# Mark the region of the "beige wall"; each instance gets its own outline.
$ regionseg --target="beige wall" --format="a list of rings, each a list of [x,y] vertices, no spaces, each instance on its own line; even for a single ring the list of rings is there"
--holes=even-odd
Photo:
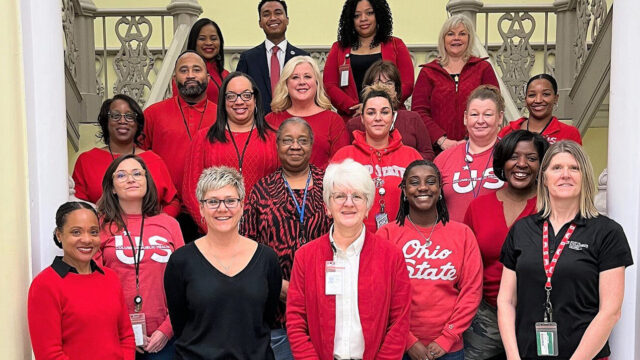
[[[3,174],[0,189],[0,197],[3,203],[0,212],[0,226],[3,230],[3,235],[0,241],[0,271],[3,275],[0,284],[0,350],[2,359],[27,359],[31,357],[26,319],[27,292],[31,277],[30,264],[29,215],[26,126],[22,53],[22,46],[20,37],[16,35],[21,33],[19,1],[0,1],[0,13],[4,14],[0,26],[0,34],[17,34],[13,36],[1,36],[0,41],[0,67],[3,71],[3,77],[0,83],[0,108],[4,110],[3,119],[0,123],[0,132],[5,136],[0,145],[0,155],[3,159],[0,163],[0,173]]]

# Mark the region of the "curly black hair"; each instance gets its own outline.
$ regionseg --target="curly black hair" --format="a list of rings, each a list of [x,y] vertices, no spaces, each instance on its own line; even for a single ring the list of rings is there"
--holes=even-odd
[[[144,122],[144,114],[138,103],[132,98],[124,94],[117,94],[112,98],[104,101],[99,112],[98,119],[98,123],[100,130],[96,135],[97,138],[102,140],[105,145],[109,145],[110,138],[109,137],[109,115],[111,103],[116,100],[121,100],[127,102],[132,112],[136,114],[136,118],[135,121],[137,125],[135,134],[133,140],[136,145],[140,147],[142,146],[141,142],[144,138],[143,132]]]
[[[360,44],[359,37],[355,29],[354,22],[354,17],[357,4],[363,0],[346,0],[342,10],[339,22],[338,35],[338,40],[342,48],[359,48]],[[393,26],[392,14],[389,6],[386,0],[368,0],[374,10],[377,26],[376,33],[372,42],[371,46],[374,47],[389,40],[392,34]]]
[[[216,29],[220,43],[219,52],[213,60],[217,67],[218,73],[221,77],[224,70],[224,38],[218,24],[214,21],[208,18],[201,18],[193,24],[189,34],[187,45],[187,50],[196,51],[196,45],[200,32],[204,26],[208,25],[212,25]],[[205,63],[206,65],[206,58]]]

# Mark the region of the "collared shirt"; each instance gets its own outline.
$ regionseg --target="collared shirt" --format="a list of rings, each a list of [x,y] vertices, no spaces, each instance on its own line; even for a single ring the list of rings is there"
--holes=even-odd
[[[62,256],[56,256],[51,266],[54,271],[63,279],[68,273],[72,273],[79,274],[76,268],[64,262]],[[104,270],[96,264],[94,260],[90,260],[90,266],[91,272],[97,271],[104,275]]]
[[[344,274],[343,295],[336,295],[336,315],[334,345],[334,357],[337,359],[363,359],[365,343],[359,314],[358,303],[358,279],[360,256],[363,246],[366,232],[364,226],[360,234],[356,240],[344,250],[340,249],[335,243],[333,236],[333,224],[329,233],[331,245],[334,250],[334,261],[340,261],[345,265]]]
[[[285,59],[287,47],[287,41],[286,39],[276,45],[272,42],[266,38],[265,42],[266,52],[267,61],[269,70],[270,72],[271,66],[271,59],[273,47],[276,46],[280,49],[277,54],[280,66],[280,72],[281,72],[285,63]]]

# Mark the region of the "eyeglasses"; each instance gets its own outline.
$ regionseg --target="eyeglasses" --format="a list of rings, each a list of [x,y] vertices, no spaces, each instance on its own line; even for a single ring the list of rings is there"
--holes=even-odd
[[[123,170],[115,172],[113,175],[114,180],[120,183],[124,183],[128,180],[130,176],[136,181],[138,181],[142,180],[145,176],[145,171],[141,169],[135,169],[130,173],[126,171]]]
[[[228,102],[235,102],[239,96],[245,102],[249,101],[253,98],[254,94],[252,91],[246,90],[239,94],[231,91],[225,93],[225,100]]]
[[[223,202],[227,209],[232,209],[237,207],[240,203],[240,198],[227,198],[222,200],[214,198],[208,199],[203,199],[199,202],[203,204],[210,210],[217,210]]]
[[[299,146],[306,146],[310,145],[311,141],[309,138],[304,138],[304,137],[296,139],[287,137],[287,138],[280,139],[281,144],[287,146],[292,146],[296,141]]]
[[[135,113],[127,113],[123,114],[115,112],[108,112],[107,114],[111,120],[118,123],[123,116],[127,122],[133,122],[137,119],[137,114]]]
[[[385,85],[383,86],[393,87],[395,86],[395,82],[393,80],[381,81],[383,80],[378,80],[374,83],[376,84]]]
[[[350,197],[354,205],[361,205],[365,203],[366,199],[366,198],[363,194],[357,193],[348,194],[340,192],[336,193],[330,194],[336,204],[341,205],[345,204],[348,198]]]

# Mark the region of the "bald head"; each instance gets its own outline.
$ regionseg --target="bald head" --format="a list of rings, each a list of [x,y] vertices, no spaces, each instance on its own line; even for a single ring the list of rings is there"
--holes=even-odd
[[[198,63],[206,70],[206,61],[201,55],[196,52],[192,50],[187,50],[180,54],[177,59],[175,65],[174,69],[174,73],[177,72],[180,64],[185,62],[194,63]]]
[[[205,61],[200,55],[192,51],[186,51],[179,56],[176,62],[174,73],[174,77],[180,94],[187,102],[198,102],[206,97],[206,90],[208,83],[208,75]]]

